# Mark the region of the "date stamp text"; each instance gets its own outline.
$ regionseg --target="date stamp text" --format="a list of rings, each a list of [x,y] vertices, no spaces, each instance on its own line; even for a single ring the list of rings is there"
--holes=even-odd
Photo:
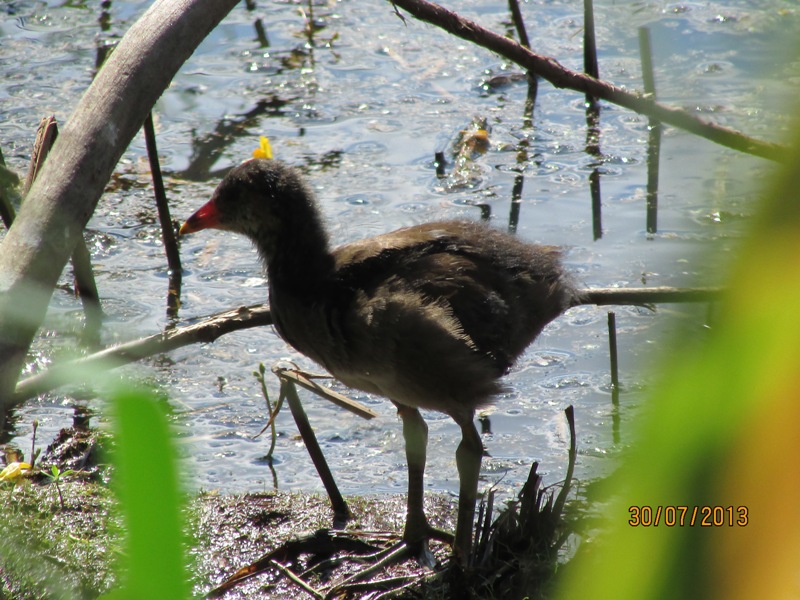
[[[628,524],[633,527],[652,527],[657,526],[676,527],[743,527],[748,525],[749,519],[749,512],[747,506],[668,506],[635,505],[628,508],[629,516]]]

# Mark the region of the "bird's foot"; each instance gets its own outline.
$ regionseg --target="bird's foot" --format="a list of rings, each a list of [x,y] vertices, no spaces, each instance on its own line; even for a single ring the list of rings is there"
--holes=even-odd
[[[219,597],[233,587],[264,572],[276,570],[317,597],[329,599],[360,596],[369,591],[397,591],[413,584],[428,571],[437,567],[439,562],[429,547],[428,542],[434,540],[452,544],[453,536],[446,532],[424,525],[419,531],[423,532],[422,537],[416,537],[413,542],[409,542],[393,533],[374,531],[347,531],[321,530],[288,541],[248,566],[244,567],[208,594],[208,598]],[[314,589],[312,583],[336,578],[336,572],[351,571],[346,577],[330,588]],[[404,565],[399,570],[390,568],[405,561],[415,562],[420,566]],[[359,564],[352,572],[353,563]],[[301,556],[311,557],[304,560]]]
[[[364,584],[360,583],[387,568],[413,556],[410,547],[403,542],[401,542],[389,548],[368,557],[362,557],[368,560],[371,558],[377,560],[374,563],[350,576],[338,584],[328,590],[324,597],[326,600],[346,596],[357,591],[364,591]],[[401,587],[406,582],[401,580],[398,587]],[[385,582],[375,582],[382,584]]]
[[[361,557],[361,561],[371,563],[369,566],[355,573],[326,592],[325,599],[337,598],[352,593],[363,592],[367,589],[392,589],[397,591],[416,580],[419,576],[407,576],[395,577],[367,583],[360,583],[385,570],[406,560],[413,559],[421,566],[428,569],[435,569],[439,563],[429,546],[429,540],[437,540],[452,546],[454,537],[450,533],[431,527],[426,523],[411,540],[406,539],[409,534],[408,527],[404,533],[404,539],[398,543],[373,554]]]
[[[350,532],[321,529],[311,533],[294,537],[250,564],[243,567],[208,593],[206,598],[216,598],[222,596],[230,589],[264,572],[277,569],[297,583],[303,575],[335,569],[348,560],[355,562],[370,562],[370,557],[379,556],[387,550],[382,549],[388,539],[397,539],[397,536],[375,532]],[[301,574],[293,573],[286,565],[302,564],[301,556],[311,556],[313,565]],[[319,598],[323,595],[315,593]]]
[[[404,533],[404,543],[408,546],[410,554],[415,557],[420,564],[429,568],[435,568],[436,564],[436,560],[429,548],[428,541],[433,540],[444,542],[452,547],[454,542],[454,537],[451,533],[432,527],[426,521],[422,527],[415,529],[411,529],[407,523]]]

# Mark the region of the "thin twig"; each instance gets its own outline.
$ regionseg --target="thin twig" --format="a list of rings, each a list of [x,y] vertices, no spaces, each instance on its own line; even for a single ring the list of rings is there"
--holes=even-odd
[[[518,0],[509,0],[509,7],[514,25],[519,37],[520,42],[525,48],[530,48],[530,44],[524,21],[521,12],[519,5]]]
[[[181,262],[174,229],[172,224],[158,156],[152,111],[148,116],[143,126],[151,171],[156,202],[169,268],[177,271],[181,270]]]
[[[519,37],[520,44],[526,48],[530,48],[530,43],[523,17],[519,5],[518,0],[509,0],[509,7],[514,25]],[[530,124],[532,120],[532,116],[538,90],[538,81],[535,73],[529,71],[526,75],[528,86],[528,91],[523,113],[524,117],[524,121]]]
[[[271,560],[270,563],[288,578],[297,585],[314,597],[321,600],[325,596],[301,579],[287,567],[276,560]]]
[[[402,541],[380,560],[366,568],[352,575],[339,584],[331,588],[326,595],[326,599],[338,596],[341,592],[355,588],[358,582],[365,579],[387,567],[399,563],[412,555],[409,546]]]
[[[261,390],[265,400],[269,417],[268,422],[252,439],[255,440],[266,431],[267,427],[271,429],[271,440],[269,449],[265,457],[272,466],[272,457],[277,441],[277,432],[275,422],[283,403],[283,399],[281,396],[273,407],[266,384],[265,373],[266,369],[263,363],[259,363],[258,371],[254,372],[255,377],[260,384]]]
[[[617,305],[631,305],[648,307],[653,304],[666,303],[676,303],[709,302],[719,300],[723,294],[723,290],[719,288],[681,288],[662,286],[650,288],[591,288],[579,290],[577,299],[573,301],[573,306],[584,305],[596,305],[600,306]]]
[[[315,435],[298,395],[293,381],[283,376],[282,369],[273,367],[273,372],[278,376],[281,382],[281,396],[285,397],[310,457],[329,496],[334,514],[334,528],[342,528],[352,515],[346,502],[340,492]]]
[[[599,71],[597,55],[593,5],[593,0],[584,0],[584,70],[586,74],[595,79],[599,79]],[[587,93],[586,98],[587,109],[597,110],[597,97]]]
[[[611,382],[612,388],[619,388],[618,363],[616,325],[615,313],[609,310],[608,315],[609,356],[610,355]]]
[[[37,419],[34,419],[32,426],[31,452],[29,463],[32,471],[36,465],[36,460],[37,456],[35,451],[36,449],[36,436],[39,423]]]
[[[177,312],[180,305],[180,294],[182,278],[182,266],[174,228],[171,220],[168,202],[165,191],[157,148],[155,131],[152,110],[146,118],[143,127],[153,183],[153,188],[166,256],[169,268],[168,309],[168,316],[172,317],[177,316]]]
[[[653,66],[651,40],[649,28],[645,27],[640,27],[638,31],[639,46],[640,52],[640,57],[642,68],[642,76],[644,92],[649,95],[654,96],[656,91],[655,86],[655,79]]]
[[[564,410],[568,424],[570,436],[570,443],[568,464],[566,473],[564,483],[555,501],[553,508],[553,513],[557,518],[561,517],[568,493],[571,485],[571,481],[573,476],[577,454],[576,433],[574,415],[574,407],[571,405]]]
[[[320,529],[308,534],[295,536],[251,563],[241,568],[216,587],[206,594],[206,598],[218,598],[234,587],[275,567],[274,562],[285,564],[295,562],[301,554],[328,555],[340,552],[367,553],[375,552],[376,547],[363,541],[353,533],[336,531],[325,529]]]
[[[91,347],[99,346],[99,333],[102,320],[102,309],[91,263],[91,256],[82,234],[78,238],[71,255],[77,294],[81,300],[86,317],[84,332],[84,341]],[[41,118],[34,144],[29,169],[24,187],[23,196],[27,194],[41,170],[48,155],[58,136],[58,125],[54,116]]]
[[[620,439],[620,420],[619,403],[620,393],[619,376],[618,353],[616,329],[616,317],[614,311],[608,313],[608,325],[609,347],[611,387],[612,413],[612,433],[614,444],[619,443]]]
[[[649,234],[656,233],[657,227],[659,169],[662,125],[658,120],[651,117],[648,123],[649,133],[648,137],[646,211],[646,229]],[[648,27],[640,27],[639,32],[639,42],[644,92],[655,100],[656,96],[655,79],[653,67],[650,33]]]
[[[339,406],[365,419],[371,419],[377,417],[378,413],[370,409],[362,404],[328,388],[322,386],[313,381],[313,376],[299,369],[293,369],[289,370],[276,367],[272,370],[283,380],[289,380]]]

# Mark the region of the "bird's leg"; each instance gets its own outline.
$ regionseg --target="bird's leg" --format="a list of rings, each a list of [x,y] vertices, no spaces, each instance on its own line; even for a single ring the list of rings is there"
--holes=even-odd
[[[427,550],[427,540],[431,538],[453,544],[453,535],[430,526],[424,512],[424,472],[426,464],[426,453],[428,434],[427,425],[417,409],[397,404],[399,415],[403,422],[403,433],[405,441],[408,473],[407,517],[403,536],[403,540],[416,556],[422,558],[424,562],[431,562],[432,558]]]
[[[473,525],[481,460],[483,453],[483,445],[470,413],[469,418],[462,418],[456,419],[462,430],[462,439],[456,451],[456,459],[460,483],[458,511],[454,547],[454,556],[462,567],[467,567],[471,552],[473,532]]]
[[[427,538],[429,527],[424,511],[423,495],[424,491],[424,473],[426,462],[426,453],[428,434],[428,427],[418,410],[414,408],[398,405],[398,413],[402,420],[408,471],[407,518],[403,537],[405,542],[410,546],[418,545]]]
[[[349,586],[374,574],[379,570],[413,556],[421,563],[431,567],[435,566],[435,560],[428,547],[427,540],[432,537],[452,543],[452,536],[444,532],[435,529],[430,526],[425,515],[423,498],[428,428],[418,409],[395,403],[399,415],[402,420],[408,470],[407,516],[403,536],[403,542],[373,556],[379,560],[373,565],[354,574],[341,583],[328,590],[325,598],[334,598],[346,592]]]

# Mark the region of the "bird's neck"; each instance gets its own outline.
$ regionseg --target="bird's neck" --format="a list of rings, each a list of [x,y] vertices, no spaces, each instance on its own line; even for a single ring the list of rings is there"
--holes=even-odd
[[[319,214],[314,210],[305,215],[296,215],[297,221],[282,229],[274,239],[270,247],[259,246],[259,250],[266,263],[267,273],[272,286],[277,286],[288,292],[302,292],[313,293],[333,275],[335,266],[328,239]]]

